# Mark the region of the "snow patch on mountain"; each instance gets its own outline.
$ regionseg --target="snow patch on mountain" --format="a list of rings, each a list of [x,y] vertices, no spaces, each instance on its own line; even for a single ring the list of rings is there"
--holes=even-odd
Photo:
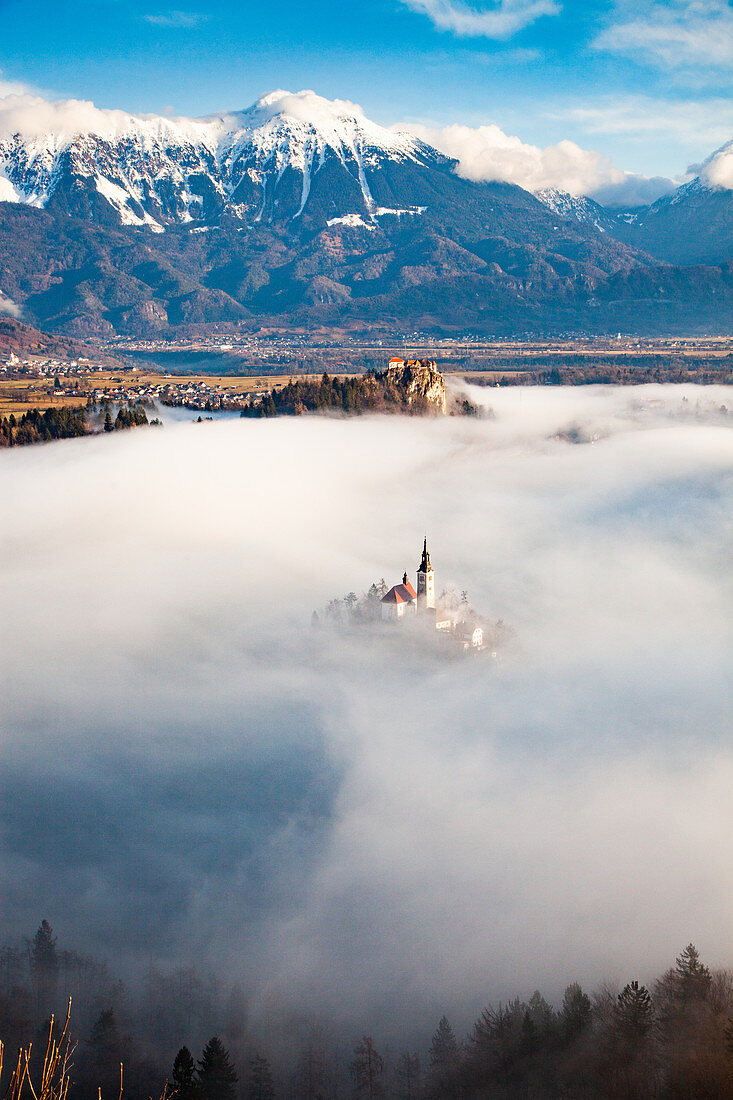
[[[97,175],[95,179],[96,190],[118,211],[122,225],[160,225],[143,210],[142,216],[138,216],[130,207],[131,195],[125,189],[102,176]]]
[[[374,217],[393,216],[399,217],[408,216],[418,216],[422,214],[427,210],[427,206],[416,206],[416,207],[396,209],[397,208],[378,207],[373,211]]]
[[[331,227],[338,225],[342,225],[351,228],[363,228],[372,231],[376,228],[373,224],[364,220],[360,214],[352,213],[341,217],[336,217],[328,220],[327,225]]]

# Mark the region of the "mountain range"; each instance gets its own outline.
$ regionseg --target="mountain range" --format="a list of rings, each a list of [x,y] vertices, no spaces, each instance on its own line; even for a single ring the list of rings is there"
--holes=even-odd
[[[345,104],[308,93],[273,92],[247,110],[196,120],[141,118],[110,111],[88,128],[19,132],[0,138],[0,299],[30,322],[71,336],[160,335],[225,326],[415,330],[497,333],[593,331],[730,331],[733,299],[731,263],[733,192],[695,180],[645,209],[621,212],[557,191],[528,192],[510,183],[474,183],[457,175],[455,162],[409,133],[384,129]]]

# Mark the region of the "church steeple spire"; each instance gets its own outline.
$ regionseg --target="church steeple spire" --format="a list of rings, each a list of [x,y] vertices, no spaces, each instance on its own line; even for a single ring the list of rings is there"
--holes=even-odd
[[[425,536],[421,562],[418,571],[426,573],[432,570],[430,559],[427,547],[427,537]]]
[[[421,562],[417,572],[417,604],[418,610],[434,609],[436,605],[435,598],[435,574],[430,562],[430,558],[427,546],[427,539],[425,535]]]

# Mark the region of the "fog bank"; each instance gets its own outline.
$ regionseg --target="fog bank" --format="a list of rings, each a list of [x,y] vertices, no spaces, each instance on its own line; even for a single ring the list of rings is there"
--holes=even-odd
[[[730,740],[732,440],[731,387],[649,387],[469,390],[490,414],[483,419],[323,418],[182,424],[6,452],[0,455],[3,635],[0,928],[6,938],[28,932],[45,916],[67,943],[135,972],[149,963],[198,962],[242,982],[253,1023],[264,1027],[304,1011],[348,1028],[429,1028],[445,1010],[462,1026],[485,1004],[539,988],[551,999],[573,978],[585,983],[658,974],[691,938],[709,961],[732,966],[733,873],[728,852],[733,756]],[[384,576],[391,585],[416,568],[426,531],[439,589],[452,582],[483,612],[514,627],[517,645],[500,660],[443,661],[380,645],[378,635],[310,630],[310,611]]]

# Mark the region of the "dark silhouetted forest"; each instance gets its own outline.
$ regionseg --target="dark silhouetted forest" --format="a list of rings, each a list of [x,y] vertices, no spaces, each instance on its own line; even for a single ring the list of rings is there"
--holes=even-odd
[[[242,410],[242,417],[267,417],[329,411],[350,415],[370,412],[424,415],[436,409],[426,398],[418,394],[409,397],[404,389],[379,372],[371,371],[363,375],[337,376],[324,372],[320,379],[307,378],[289,382],[281,389],[272,391],[257,404]]]
[[[53,1037],[59,1039],[69,997],[73,1005],[66,1081],[70,1100],[118,1099],[122,1063],[125,1100],[175,1094],[182,1100],[376,1100],[723,1100],[733,1096],[733,971],[710,969],[692,943],[682,950],[672,966],[648,987],[633,978],[619,989],[606,985],[590,992],[570,980],[558,1005],[551,1005],[538,990],[528,998],[486,1004],[466,1036],[457,1033],[446,1015],[436,1021],[434,1033],[425,1035],[422,1049],[402,1049],[390,1038],[389,1025],[374,1020],[350,1040],[312,1022],[297,1036],[251,1034],[243,991],[188,967],[164,972],[151,967],[137,987],[127,987],[100,961],[61,947],[45,919],[31,938],[0,950],[0,1029],[5,1053],[0,1096],[11,1086],[18,1049],[31,1050],[28,1066],[31,1082],[41,1081],[51,1014],[55,1013]],[[63,1087],[35,1091],[39,1100],[63,1100]],[[27,1081],[21,1092],[10,1090],[10,1100],[34,1096]]]

